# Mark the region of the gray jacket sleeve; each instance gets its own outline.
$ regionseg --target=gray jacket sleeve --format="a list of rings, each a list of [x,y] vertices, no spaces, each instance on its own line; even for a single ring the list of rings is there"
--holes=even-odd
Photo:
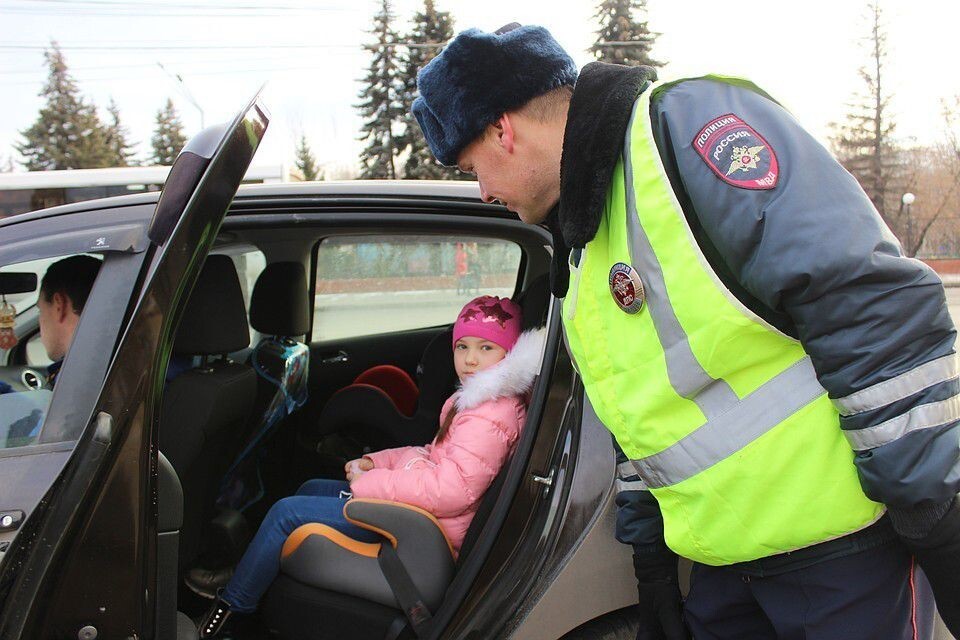
[[[954,327],[947,310],[943,287],[937,275],[920,261],[904,257],[899,245],[853,177],[778,104],[751,87],[705,78],[665,86],[652,97],[651,116],[662,159],[698,244],[727,287],[756,313],[800,341],[810,356],[820,380],[841,413],[840,424],[854,452],[852,457],[867,495],[896,509],[922,509],[943,504],[960,491],[960,405]],[[731,184],[710,168],[692,144],[704,126],[724,114],[736,114],[766,141],[780,165],[774,188],[745,188]]]

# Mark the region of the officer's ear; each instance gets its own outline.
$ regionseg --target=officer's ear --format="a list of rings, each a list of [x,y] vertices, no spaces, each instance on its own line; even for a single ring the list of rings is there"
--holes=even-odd
[[[500,117],[492,126],[494,130],[493,132],[499,145],[508,153],[512,154],[514,152],[515,134],[511,117],[509,113],[503,113]]]
[[[68,315],[74,313],[71,300],[63,292],[55,292],[52,296],[51,303],[56,321],[61,323],[65,321]]]

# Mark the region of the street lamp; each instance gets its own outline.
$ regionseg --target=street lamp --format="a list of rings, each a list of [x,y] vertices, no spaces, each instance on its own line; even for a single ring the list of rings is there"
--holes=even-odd
[[[915,200],[915,196],[912,192],[907,192],[902,195],[901,202],[901,208],[906,215],[907,223],[907,249],[908,253],[913,251],[913,247],[912,243],[913,239],[913,228],[912,217],[909,209]]]

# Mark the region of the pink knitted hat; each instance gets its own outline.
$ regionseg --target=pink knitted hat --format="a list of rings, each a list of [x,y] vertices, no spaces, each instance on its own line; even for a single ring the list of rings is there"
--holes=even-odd
[[[501,298],[494,296],[479,296],[465,305],[459,315],[453,327],[453,345],[463,336],[476,337],[491,341],[509,351],[521,334],[522,316],[521,307],[508,298]]]

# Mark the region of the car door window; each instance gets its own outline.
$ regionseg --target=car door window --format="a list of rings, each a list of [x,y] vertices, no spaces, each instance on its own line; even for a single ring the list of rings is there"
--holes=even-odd
[[[27,366],[8,365],[0,368],[0,450],[30,445],[37,443],[52,396],[53,381],[49,367],[52,363],[41,340],[40,333],[31,334],[26,345]],[[0,272],[31,272],[37,274],[37,288],[34,292],[6,295],[7,302],[14,305],[17,311],[14,333],[20,334],[36,325],[37,319],[36,307],[39,295],[39,288],[48,269],[53,265],[70,256],[62,256],[1,266]],[[86,296],[93,281],[71,282],[70,286],[83,288]],[[69,335],[68,344],[72,343],[72,335]]]
[[[521,247],[509,241],[480,238],[457,238],[430,236],[338,236],[325,239],[318,246],[316,257],[317,272],[315,306],[312,340],[321,341],[415,329],[452,323],[464,303],[479,295],[512,296],[515,292],[521,260]]]

